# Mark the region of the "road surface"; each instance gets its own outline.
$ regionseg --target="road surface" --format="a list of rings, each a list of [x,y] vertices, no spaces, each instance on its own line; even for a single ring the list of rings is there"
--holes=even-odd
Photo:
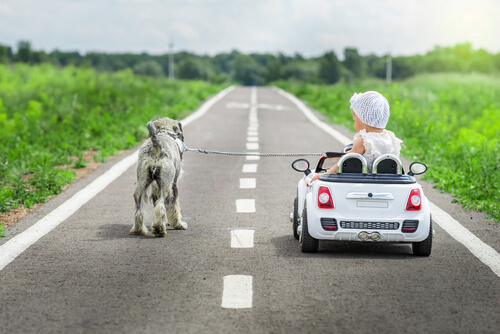
[[[184,176],[180,182],[180,202],[184,220],[189,226],[187,231],[169,230],[165,238],[129,236],[134,214],[135,163],[129,163],[114,181],[85,200],[76,197],[97,182],[111,181],[106,173],[125,159],[134,159],[137,151],[128,156],[110,161],[8,229],[8,237],[0,240],[0,252],[13,252],[0,271],[0,333],[374,333],[498,333],[500,326],[500,278],[498,273],[437,224],[432,256],[425,258],[413,257],[410,246],[369,243],[321,243],[318,254],[302,254],[294,237],[289,219],[299,174],[289,167],[294,158],[261,158],[257,160],[241,157],[184,153]],[[213,98],[201,117],[190,120],[184,128],[185,142],[189,147],[233,152],[319,152],[340,150],[344,145],[309,120],[291,100],[276,89],[260,87],[237,87]],[[481,214],[465,211],[450,202],[451,198],[425,184],[424,188],[429,199],[448,213],[498,254],[500,243],[500,230],[483,219]],[[30,228],[42,236],[34,238],[26,250],[9,246],[25,235]],[[49,215],[73,199],[79,204],[65,214]],[[61,220],[43,232],[39,221],[49,224]],[[351,139],[353,132],[334,126],[339,131]],[[148,228],[151,221],[151,206],[148,207]]]

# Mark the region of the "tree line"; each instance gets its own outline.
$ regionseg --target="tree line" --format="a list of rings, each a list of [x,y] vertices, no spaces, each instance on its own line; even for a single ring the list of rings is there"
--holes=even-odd
[[[279,80],[292,80],[331,84],[339,82],[349,82],[370,77],[379,78],[386,78],[388,55],[378,56],[374,54],[360,55],[356,48],[345,48],[341,60],[334,51],[327,51],[321,56],[307,58],[298,53],[292,56],[282,54],[259,53],[244,54],[234,50],[228,53],[221,53],[214,56],[196,54],[183,51],[174,54],[174,77],[178,79],[203,80],[216,83],[235,82],[246,85],[262,85]],[[158,55],[123,53],[112,53],[90,52],[83,55],[76,51],[67,52],[56,50],[49,53],[32,49],[29,41],[18,41],[16,52],[9,46],[0,44],[0,63],[10,64],[18,62],[31,64],[50,63],[56,66],[90,67],[102,71],[117,71],[131,68],[137,75],[158,76],[169,76],[169,54]],[[483,49],[474,49],[469,42],[449,47],[437,47],[423,55],[391,57],[392,80],[404,79],[421,73],[444,72],[461,72],[500,73],[500,53],[493,54]]]

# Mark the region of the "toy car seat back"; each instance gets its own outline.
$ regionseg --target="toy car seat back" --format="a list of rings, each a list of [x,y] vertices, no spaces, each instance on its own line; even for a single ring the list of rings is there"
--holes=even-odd
[[[402,168],[402,164],[399,158],[392,154],[384,154],[375,159],[373,164],[372,171],[372,175],[383,174],[387,174],[402,175],[403,171]]]
[[[366,160],[362,155],[355,153],[348,153],[340,158],[337,165],[337,174],[348,173],[352,173],[367,174],[367,164]]]

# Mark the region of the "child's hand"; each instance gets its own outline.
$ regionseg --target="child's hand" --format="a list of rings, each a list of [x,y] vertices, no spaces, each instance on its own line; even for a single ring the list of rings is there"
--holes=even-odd
[[[310,184],[315,181],[319,179],[319,174],[317,174],[310,180],[309,184]]]

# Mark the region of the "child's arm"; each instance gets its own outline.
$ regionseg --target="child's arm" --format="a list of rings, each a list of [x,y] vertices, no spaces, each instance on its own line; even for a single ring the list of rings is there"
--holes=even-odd
[[[365,153],[365,150],[363,138],[360,136],[353,142],[353,146],[351,150],[346,153],[356,153],[361,154],[361,155]],[[334,165],[334,166],[324,173],[336,173],[337,171],[337,164]],[[311,179],[311,183],[316,180],[319,179],[319,174],[317,174]]]

